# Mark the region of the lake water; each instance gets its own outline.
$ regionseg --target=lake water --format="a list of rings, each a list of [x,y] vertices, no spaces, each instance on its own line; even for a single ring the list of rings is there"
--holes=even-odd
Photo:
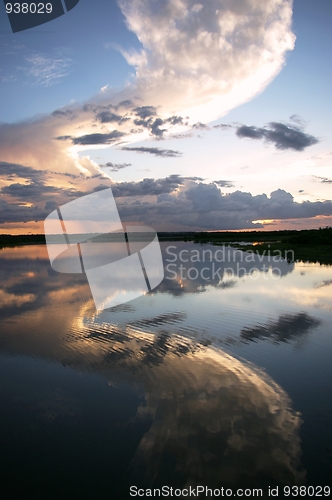
[[[265,258],[245,259],[248,254],[219,247],[182,242],[163,243],[162,247],[166,278],[153,292],[135,300],[97,314],[85,276],[57,273],[50,267],[46,247],[41,245],[0,250],[0,371],[1,487],[13,493],[5,498],[106,499],[131,498],[129,487],[158,488],[165,486],[182,489],[201,485],[211,488],[246,489],[261,488],[266,499],[270,488],[278,488],[279,498],[286,498],[284,486],[330,486],[332,473],[332,267],[317,264],[277,262]]]

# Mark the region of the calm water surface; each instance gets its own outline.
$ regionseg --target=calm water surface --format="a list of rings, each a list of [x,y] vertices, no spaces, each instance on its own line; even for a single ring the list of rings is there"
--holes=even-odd
[[[323,486],[331,484],[332,466],[332,267],[303,263],[288,264],[283,261],[273,265],[265,260],[245,261],[231,250],[224,253],[225,262],[212,246],[178,242],[162,244],[166,272],[164,281],[150,294],[97,315],[85,275],[58,274],[51,269],[45,245],[0,250],[0,370],[1,488],[12,493],[4,498],[108,499],[129,497],[129,485],[154,488],[164,485],[181,488],[202,485],[212,488],[264,488],[265,498],[269,487],[292,485]]]

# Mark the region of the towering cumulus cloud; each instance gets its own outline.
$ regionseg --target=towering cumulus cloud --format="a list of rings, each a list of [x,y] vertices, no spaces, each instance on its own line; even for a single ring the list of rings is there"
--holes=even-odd
[[[286,51],[294,49],[295,37],[291,30],[292,10],[292,0],[211,0],[200,3],[194,0],[119,0],[120,6],[126,18],[128,27],[135,32],[143,46],[141,52],[123,53],[128,62],[136,68],[136,73],[138,90],[143,99],[153,105],[162,105],[168,112],[187,113],[192,119],[196,117],[208,121],[219,117],[232,108],[244,102],[263,90],[284,65]]]
[[[265,87],[282,68],[287,51],[293,49],[295,37],[291,30],[292,0],[210,0],[201,4],[191,0],[118,0],[129,29],[135,32],[142,45],[140,51],[122,52],[127,61],[136,68],[136,78],[118,94],[104,92],[84,105],[75,104],[56,111],[52,115],[17,124],[0,126],[1,161],[15,163],[24,163],[34,168],[73,173],[81,172],[88,176],[98,172],[98,166],[88,159],[79,158],[79,150],[103,145],[115,146],[123,142],[130,143],[150,138],[157,139],[200,123],[219,118],[230,110],[261,92]]]
[[[127,62],[135,68],[135,77],[119,92],[103,87],[102,91],[88,102],[71,104],[55,111],[49,116],[40,116],[24,122],[12,124],[0,124],[1,167],[3,172],[12,164],[44,173],[38,184],[31,177],[7,177],[0,184],[2,199],[8,214],[3,222],[11,223],[18,220],[18,205],[24,213],[21,220],[41,220],[49,207],[64,203],[73,198],[103,187],[115,186],[110,176],[111,172],[82,152],[90,149],[113,148],[123,151],[123,158],[116,153],[123,164],[131,163],[133,153],[180,159],[183,155],[180,147],[156,147],[131,144],[166,139],[190,137],[194,130],[208,130],[207,124],[260,93],[282,68],[288,51],[294,48],[295,38],[292,29],[292,0],[207,0],[201,3],[197,0],[118,0],[129,30],[135,33],[141,45],[135,50],[121,51]],[[182,188],[175,193],[163,192],[164,198],[152,201],[153,210],[161,210],[164,218],[167,209],[184,207],[192,202],[190,192],[186,198]],[[202,227],[202,223],[196,218],[186,217],[190,227]],[[294,128],[285,130],[297,134],[296,138],[303,139],[303,132]],[[134,212],[130,209],[127,218],[139,217],[139,211],[136,205]],[[274,143],[284,145],[286,138],[273,138]],[[305,146],[317,142],[313,137],[307,136]],[[218,190],[218,202],[227,201]],[[33,189],[41,194],[38,199],[32,196]],[[154,175],[160,178],[160,163],[156,162],[158,173]],[[37,206],[40,212],[39,217],[32,208]],[[15,209],[12,217],[8,211],[11,206]],[[264,140],[271,137],[264,129]],[[195,180],[187,178],[186,184],[192,184]],[[209,193],[217,187],[208,186]],[[295,145],[298,152],[304,147]],[[110,150],[111,166],[114,159]],[[30,204],[21,207],[22,202]]]

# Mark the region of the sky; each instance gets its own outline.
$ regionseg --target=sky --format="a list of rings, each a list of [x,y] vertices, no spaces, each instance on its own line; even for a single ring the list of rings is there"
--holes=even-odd
[[[0,234],[43,233],[43,220],[56,208],[79,197],[108,187],[112,188],[122,222],[150,226],[159,231],[266,230],[319,228],[332,225],[332,109],[331,90],[332,4],[330,0],[173,0],[81,0],[74,9],[49,23],[13,34],[2,2],[0,7]]]

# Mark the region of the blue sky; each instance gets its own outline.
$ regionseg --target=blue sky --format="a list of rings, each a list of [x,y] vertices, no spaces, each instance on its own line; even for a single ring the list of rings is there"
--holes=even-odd
[[[3,6],[1,5],[0,29],[1,43],[1,95],[3,96],[2,121],[11,122],[29,118],[40,113],[48,113],[73,101],[84,101],[99,91],[103,84],[121,88],[132,69],[121,55],[113,46],[117,44],[127,48],[139,44],[135,35],[126,29],[124,17],[115,1],[96,0],[92,3],[88,0],[80,0],[79,4],[70,12],[48,24],[13,34]],[[48,85],[44,82],[37,67],[33,70],[33,61],[39,56],[45,59],[45,74],[47,70],[47,61],[57,60],[60,78],[54,70],[52,83]]]
[[[113,186],[120,214],[125,222],[150,224],[158,230],[220,230],[301,228],[331,225],[332,215],[331,187],[332,183],[331,92],[332,3],[328,0],[265,1],[253,0],[174,1],[142,0],[127,1],[81,0],[73,10],[48,24],[13,34],[4,7],[0,5],[0,90],[1,94],[0,177],[1,232],[42,232],[42,222],[52,208],[93,190]]]

